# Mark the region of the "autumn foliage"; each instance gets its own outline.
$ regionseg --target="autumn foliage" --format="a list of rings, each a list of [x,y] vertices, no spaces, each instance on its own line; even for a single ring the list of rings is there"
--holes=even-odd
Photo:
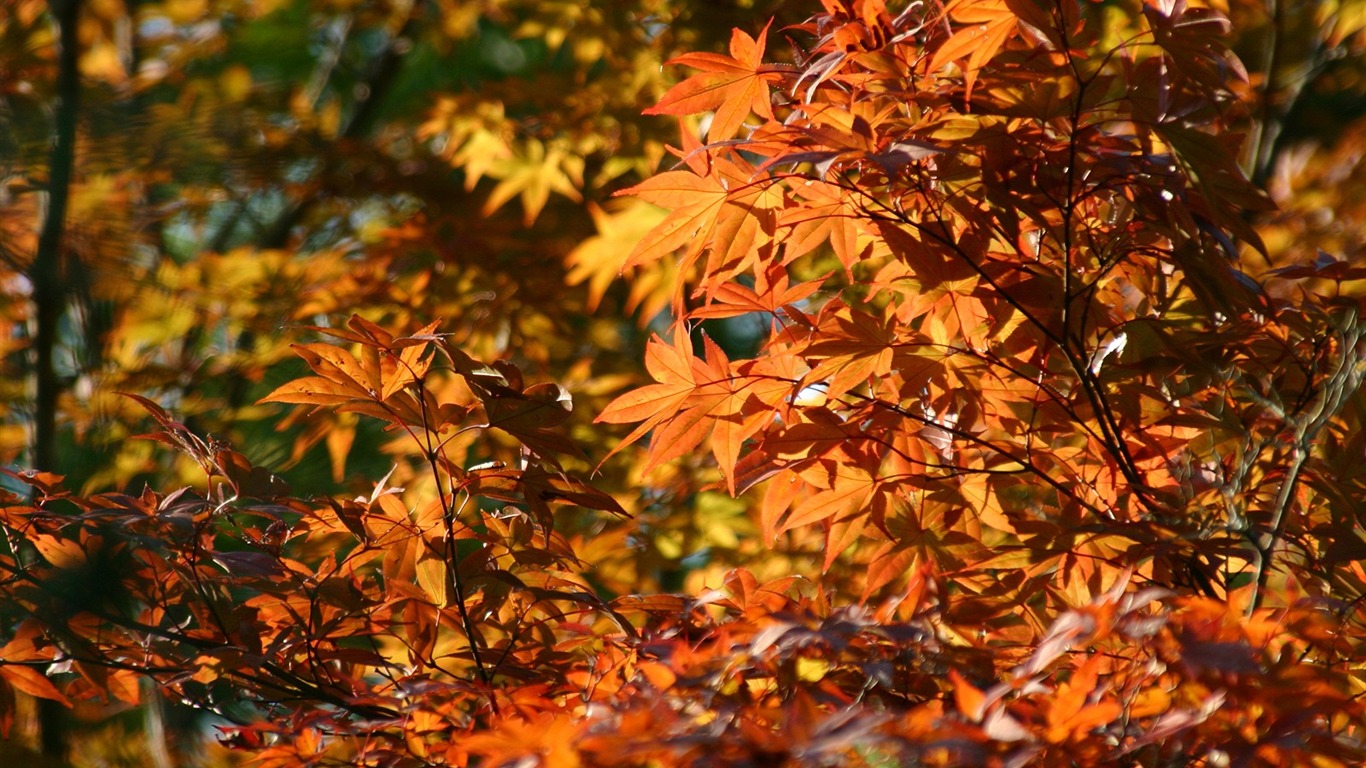
[[[1362,141],[1350,133],[1327,166],[1274,162],[1289,86],[1274,87],[1276,66],[1249,71],[1232,47],[1253,11],[1231,4],[960,0],[942,3],[824,0],[804,22],[734,29],[724,52],[685,52],[671,60],[683,73],[644,113],[676,118],[678,139],[663,167],[586,206],[595,229],[559,254],[577,303],[641,309],[640,374],[617,361],[574,355],[547,330],[574,323],[515,293],[520,264],[452,275],[409,262],[446,245],[420,222],[387,229],[375,259],[302,260],[271,246],[253,289],[296,322],[254,366],[257,403],[216,392],[224,405],[281,425],[296,463],[321,443],[338,482],[352,453],[373,449],[392,470],[328,492],[296,492],[247,446],[207,435],[143,378],[129,378],[115,409],[146,412],[152,440],[180,456],[177,473],[111,490],[71,486],[54,471],[10,471],[0,566],[0,677],[11,692],[61,702],[142,705],[150,694],[214,714],[222,742],[257,765],[431,766],[918,765],[1350,766],[1366,762],[1366,580],[1362,272],[1353,199],[1336,200],[1323,178]],[[554,194],[576,205],[587,195],[582,150],[563,133],[530,139],[485,168],[478,152],[501,141],[495,113],[453,100],[438,102],[415,132],[474,187],[493,173],[482,216],[520,197],[515,227],[531,228]],[[436,280],[488,287],[489,306],[444,320],[422,313]],[[1297,183],[1341,211],[1335,226],[1297,211]],[[1337,18],[1323,42],[1347,51],[1359,30]],[[740,320],[755,328],[750,347],[712,332]],[[270,325],[255,315],[235,329],[254,338]],[[191,267],[212,278],[232,254]],[[303,290],[276,295],[270,274]]]

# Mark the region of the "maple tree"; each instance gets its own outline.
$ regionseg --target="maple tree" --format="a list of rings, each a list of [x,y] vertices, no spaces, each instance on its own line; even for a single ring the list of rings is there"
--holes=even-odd
[[[99,251],[139,240],[93,213],[116,198],[132,212],[145,179],[108,180],[90,144],[104,127],[94,118],[58,132],[45,180],[54,201],[71,186],[70,233],[56,204],[38,231],[8,218],[4,230],[30,279],[36,334],[12,333],[33,356],[40,424],[32,471],[6,471],[0,676],[9,690],[66,706],[89,700],[130,707],[166,697],[215,714],[224,745],[262,765],[1138,764],[1351,765],[1366,759],[1363,732],[1362,346],[1355,158],[1362,126],[1325,138],[1297,125],[1321,93],[1348,92],[1366,15],[1349,5],[1316,7],[1313,25],[1260,6],[959,0],[943,4],[827,0],[805,21],[742,20],[715,52],[669,51],[681,80],[634,80],[664,38],[653,4],[450,7],[447,25],[427,39],[422,6],[332,9],[307,86],[274,93],[229,61],[204,81],[215,121],[241,107],[259,148],[210,184],[168,164],[164,183],[192,197],[159,225],[163,251],[145,265]],[[410,40],[447,53],[473,28],[489,34],[474,50],[508,66],[506,82],[441,95],[415,121],[380,110]],[[116,12],[96,12],[79,37],[75,3],[52,8],[64,45],[4,61],[11,72],[56,70],[61,110],[76,110],[76,73],[121,84]],[[50,465],[58,427],[122,441],[142,412],[155,430],[76,485]],[[56,379],[53,351],[81,347],[54,324],[68,305],[117,308],[118,322],[89,335],[93,396]],[[136,272],[49,297],[58,234],[88,268]],[[652,174],[664,144],[620,140],[638,110],[679,119],[672,162]],[[563,68],[514,72],[518,39],[558,47]],[[486,227],[411,199],[434,191],[461,194]],[[639,310],[643,379],[626,362],[635,332],[597,306]],[[5,35],[33,36],[46,19],[35,3],[6,18]],[[175,111],[147,84],[138,104],[95,90],[120,110]],[[215,44],[267,47],[274,26]],[[164,74],[194,37],[156,49]],[[318,140],[335,145],[314,164],[289,160]],[[166,287],[191,297],[192,312],[167,312]],[[183,24],[208,11],[167,6],[154,12]],[[297,461],[298,492],[269,466]],[[565,272],[533,281],[550,256]]]

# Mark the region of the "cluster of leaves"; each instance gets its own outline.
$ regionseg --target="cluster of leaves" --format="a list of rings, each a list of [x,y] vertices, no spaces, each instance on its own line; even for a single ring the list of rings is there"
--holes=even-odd
[[[222,174],[230,203],[181,177],[163,183],[195,190],[161,226],[162,238],[209,226],[211,256],[159,255],[125,292],[78,297],[123,313],[92,358],[135,395],[101,401],[147,411],[182,458],[171,492],[90,493],[49,472],[10,473],[0,577],[6,631],[0,681],[45,700],[142,702],[141,681],[223,719],[224,741],[264,765],[1231,765],[1354,765],[1366,760],[1366,571],[1361,568],[1365,362],[1354,197],[1328,190],[1361,140],[1348,137],[1329,155],[1275,151],[1314,70],[1350,48],[1360,25],[1349,12],[1279,38],[1280,18],[1184,3],[959,0],[942,4],[825,0],[815,16],[785,29],[796,55],[771,62],[773,26],[731,33],[728,50],[677,56],[694,74],[668,89],[643,66],[671,34],[662,3],[452,5],[434,38],[419,4],[337,4],[309,87],[275,92],[231,64],[213,76],[260,146]],[[420,121],[380,123],[374,92],[405,93],[392,69],[413,39],[431,56],[475,50],[507,79],[436,99]],[[274,423],[264,403],[302,405],[285,422],[296,461],[324,442],[336,480],[368,450],[395,468],[345,492],[297,493],[265,467],[238,418]],[[624,362],[595,359],[594,340],[620,349],[621,323],[573,314],[610,297],[623,269],[633,281],[615,300],[658,316],[642,352],[647,383],[603,374]],[[629,136],[641,93],[681,123],[677,166],[646,179],[663,145]],[[330,316],[359,312],[292,351],[311,372],[290,371],[277,322]],[[85,74],[121,83],[111,30],[87,28]],[[757,350],[698,330],[738,321],[757,327]],[[645,489],[613,462],[590,484],[586,451],[632,461]],[[473,203],[483,228],[462,211],[414,202],[439,191]],[[648,573],[640,553],[665,551],[692,573]],[[532,367],[558,369],[584,396],[522,375]],[[30,35],[42,16],[26,5],[3,32]],[[598,234],[560,227],[583,200]],[[549,259],[567,271],[541,282],[519,274]],[[200,435],[221,409],[234,443]],[[224,339],[231,353],[199,370],[193,361]],[[129,446],[139,472],[149,476],[154,454]],[[613,202],[591,200],[623,181],[638,182]],[[1236,54],[1270,53],[1250,75]],[[177,418],[146,394],[179,399]],[[315,165],[304,145],[332,142]],[[601,410],[581,405],[627,388]],[[96,424],[72,406],[76,431]],[[635,425],[619,441],[605,424]]]
[[[765,584],[741,568],[703,596],[629,595],[606,601],[593,592],[569,541],[553,529],[557,510],[569,505],[619,514],[617,502],[561,471],[559,452],[573,450],[554,430],[569,408],[561,387],[525,384],[511,364],[478,365],[432,328],[399,338],[356,316],[345,329],[317,329],[335,340],[296,348],[315,374],[279,387],[267,400],[358,412],[383,421],[429,463],[432,483],[406,490],[378,483],[369,497],[307,501],[291,496],[284,482],[226,445],[201,439],[150,401],[134,396],[162,427],[155,437],[188,455],[205,473],[201,490],[79,496],[45,472],[15,477],[33,489],[34,503],[10,498],[2,520],[13,547],[3,563],[7,602],[27,614],[3,649],[0,678],[17,690],[63,701],[105,697],[136,705],[140,676],[152,675],[165,692],[238,724],[222,727],[228,745],[251,752],[260,765],[356,764],[397,766],[531,760],[550,766],[914,760],[926,764],[1106,762],[1129,756],[1151,765],[1203,755],[1274,764],[1359,757],[1351,732],[1362,713],[1335,668],[1356,651],[1329,614],[1307,601],[1246,614],[1239,604],[1132,587],[1124,572],[1110,590],[1058,615],[1037,638],[1007,627],[973,637],[961,614],[985,602],[928,562],[913,569],[898,594],[875,607],[850,604],[818,578],[791,575]],[[38,670],[60,670],[61,690]],[[1337,660],[1326,668],[1304,663],[1310,657]]]
[[[481,713],[517,707],[532,691],[501,687],[532,683],[550,693],[561,691],[602,637],[630,630],[579,576],[572,547],[550,527],[556,508],[566,504],[618,513],[616,501],[561,472],[557,459],[563,442],[552,429],[568,417],[568,399],[557,385],[524,386],[516,367],[478,365],[431,329],[399,339],[357,317],[347,327],[326,333],[359,349],[355,357],[335,344],[301,345],[297,350],[316,374],[282,386],[267,400],[327,407],[379,417],[431,467],[430,484],[408,490],[379,483],[368,497],[309,502],[290,496],[287,484],[222,443],[202,440],[150,401],[134,396],[163,428],[157,437],[189,455],[207,477],[200,491],[73,496],[49,473],[21,477],[36,492],[33,506],[11,497],[3,521],[16,546],[4,564],[8,598],[27,616],[6,646],[0,676],[22,691],[64,699],[106,695],[135,705],[140,674],[155,674],[176,697],[232,719],[265,712],[242,707],[283,705],[270,719],[235,730],[232,743],[262,748],[273,733],[288,736],[288,746],[260,750],[266,765],[298,765],[323,755],[340,722],[367,742],[359,758],[426,757],[426,735],[469,729]],[[33,668],[58,663],[77,677],[60,692]],[[472,435],[494,429],[518,444],[506,450]]]
[[[1145,6],[1134,34],[1113,42],[1096,12],[1071,3],[950,3],[941,13],[915,5],[895,14],[879,2],[830,2],[824,14],[798,29],[815,41],[794,68],[764,62],[766,35],[734,34],[729,56],[697,54],[680,61],[703,71],[672,89],[654,110],[681,116],[714,109],[703,145],[685,131],[680,166],[629,191],[670,211],[634,250],[629,263],[649,263],[680,251],[671,338],[651,341],[646,363],[656,383],[622,396],[600,415],[604,422],[642,422],[630,440],[651,434],[651,460],[665,461],[707,446],[732,493],[768,481],[756,512],[765,541],[824,553],[820,568],[863,601],[884,594],[917,566],[951,576],[956,598],[941,618],[967,645],[990,655],[997,680],[1021,662],[1007,648],[1045,649],[1067,610],[1094,610],[1101,595],[1132,581],[1240,604],[1250,624],[1266,604],[1322,625],[1270,633],[1259,644],[1309,643],[1292,662],[1336,682],[1326,710],[1311,716],[1327,739],[1353,755],[1362,742],[1353,728],[1366,589],[1359,566],[1361,477],[1343,458],[1356,452],[1363,357],[1358,298],[1306,290],[1305,278],[1355,279],[1347,264],[1331,258],[1249,274],[1240,258],[1269,258],[1247,217],[1271,205],[1244,176],[1231,134],[1248,118],[1237,98],[1242,66],[1217,40],[1229,24],[1213,11],[1179,2]],[[1128,710],[1093,693],[1134,675],[1148,660],[1084,664],[1054,690],[1090,731]],[[698,320],[750,313],[769,317],[773,332],[755,359],[730,360],[710,339],[695,359],[687,330]],[[1035,716],[1045,742],[1057,743],[1059,722]],[[1311,640],[1319,631],[1348,640],[1329,651]]]

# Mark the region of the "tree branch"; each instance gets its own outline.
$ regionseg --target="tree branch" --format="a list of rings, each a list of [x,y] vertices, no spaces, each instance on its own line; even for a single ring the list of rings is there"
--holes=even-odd
[[[1317,398],[1309,408],[1296,415],[1290,422],[1294,437],[1290,462],[1272,505],[1266,533],[1259,537],[1249,537],[1257,556],[1255,560],[1253,593],[1246,610],[1249,616],[1262,605],[1275,551],[1284,537],[1284,531],[1299,479],[1318,433],[1338,412],[1366,378],[1366,351],[1361,348],[1362,329],[1358,325],[1358,312],[1353,308],[1338,326],[1339,357],[1337,366],[1322,385]]]

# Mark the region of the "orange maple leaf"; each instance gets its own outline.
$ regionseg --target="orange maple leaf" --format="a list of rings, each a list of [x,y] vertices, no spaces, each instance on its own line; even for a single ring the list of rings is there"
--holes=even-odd
[[[688,66],[702,71],[671,88],[655,106],[645,110],[645,114],[687,115],[710,111],[714,113],[707,135],[709,140],[716,141],[732,138],[751,113],[770,120],[774,119],[768,86],[779,78],[779,73],[766,68],[762,62],[770,21],[755,39],[737,29],[733,31],[729,48],[730,56],[711,53],[690,53],[673,59],[668,63]]]
[[[966,64],[961,66],[965,88],[965,100],[970,101],[977,74],[1001,49],[1010,38],[1019,35],[1019,18],[1006,4],[1004,0],[954,0],[945,9],[946,15],[963,25],[937,50],[929,66],[930,71],[936,71],[946,63],[967,58]]]

